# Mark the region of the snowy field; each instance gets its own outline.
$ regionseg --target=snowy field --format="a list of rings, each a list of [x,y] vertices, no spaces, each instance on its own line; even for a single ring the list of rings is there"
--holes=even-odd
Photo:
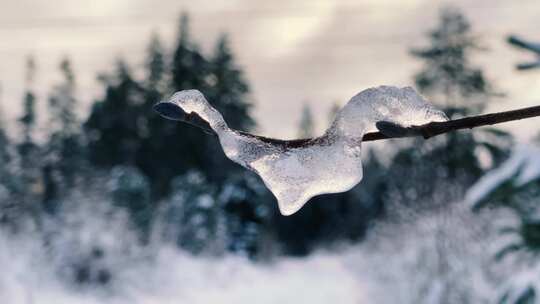
[[[1,261],[4,271],[0,290],[5,303],[242,303],[327,303],[333,301],[341,303],[368,303],[363,300],[363,291],[358,281],[337,256],[322,254],[304,260],[284,259],[271,265],[255,265],[241,258],[229,257],[218,259],[195,258],[170,247],[158,248],[154,260],[130,264],[124,269],[118,271],[118,275],[123,279],[114,286],[114,290],[76,290],[60,282],[55,275],[55,269],[41,257],[31,254],[32,250],[24,250],[18,255],[14,247],[9,250],[2,249]],[[2,239],[2,246],[32,246]]]
[[[0,233],[0,265],[3,273],[0,277],[0,294],[5,303],[186,303],[394,303],[440,303],[442,297],[454,295],[476,300],[485,300],[492,297],[491,288],[497,281],[497,277],[486,277],[485,264],[489,262],[483,252],[488,239],[472,240],[481,233],[472,222],[472,216],[465,215],[459,210],[450,210],[450,216],[439,214],[415,223],[410,222],[390,225],[380,225],[362,245],[348,246],[331,252],[319,251],[306,258],[275,257],[272,261],[255,263],[238,256],[209,257],[205,256],[195,257],[168,244],[156,242],[145,248],[137,246],[127,230],[123,228],[121,217],[113,220],[102,214],[97,217],[84,217],[89,211],[72,216],[70,226],[52,233],[62,233],[60,241],[44,246],[43,238],[29,233],[16,237]],[[84,269],[85,277],[98,281],[105,271],[110,271],[111,281],[105,287],[98,284],[76,285],[72,282],[80,272],[74,275],[68,267],[73,260],[81,260],[81,256],[88,256],[89,267]],[[467,224],[467,229],[450,235],[449,228]],[[100,254],[92,253],[95,243],[105,250]]]
[[[334,300],[340,303],[366,303],[363,299],[365,290],[340,255],[323,253],[314,255],[306,259],[282,258],[270,263],[255,264],[241,257],[229,256],[217,258],[203,257],[196,257],[165,244],[152,248],[149,255],[150,248],[119,248],[112,242],[121,235],[109,236],[111,243],[101,261],[96,261],[91,275],[98,276],[100,269],[111,269],[114,279],[109,286],[77,287],[63,279],[62,264],[70,260],[70,249],[81,250],[81,248],[71,248],[61,253],[53,254],[36,238],[28,237],[14,239],[2,233],[0,237],[0,264],[2,271],[0,278],[0,293],[3,303],[49,303],[53,304],[70,303],[277,303],[327,303]],[[83,238],[94,232],[83,229],[78,237],[79,246],[84,247]]]
[[[516,241],[512,235],[502,237],[498,232],[501,227],[515,226],[518,220],[512,213],[502,209],[487,209],[480,213],[471,212],[471,204],[488,193],[505,179],[517,174],[519,182],[523,184],[525,178],[537,178],[540,173],[536,166],[539,154],[536,148],[522,147],[500,168],[492,171],[471,188],[465,202],[455,203],[441,209],[422,214],[403,208],[401,219],[391,222],[382,221],[373,227],[364,241],[358,244],[318,251],[305,258],[296,258],[275,256],[264,261],[254,262],[242,257],[228,254],[192,256],[166,241],[153,236],[148,246],[138,245],[135,234],[129,227],[126,215],[117,210],[111,210],[106,202],[76,205],[66,209],[62,217],[41,223],[42,229],[29,228],[15,234],[0,229],[0,303],[18,304],[117,303],[357,303],[494,303],[506,292],[509,304],[530,287],[537,289],[540,285],[535,259],[526,260],[520,255],[501,261],[494,261],[493,255],[506,244]],[[85,281],[81,285],[74,281]]]

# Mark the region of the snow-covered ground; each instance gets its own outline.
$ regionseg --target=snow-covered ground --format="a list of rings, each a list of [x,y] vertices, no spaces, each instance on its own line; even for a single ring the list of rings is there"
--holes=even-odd
[[[153,242],[148,248],[137,245],[122,216],[96,210],[77,211],[70,214],[62,229],[51,228],[49,234],[56,234],[54,242],[44,245],[43,236],[28,232],[16,235],[0,232],[0,297],[3,303],[55,303],[296,303],[441,303],[442,298],[454,297],[449,303],[458,303],[465,298],[476,304],[493,296],[493,288],[498,276],[486,272],[490,257],[486,252],[486,244],[490,239],[482,230],[476,215],[458,207],[428,216],[423,216],[408,222],[378,225],[363,243],[329,251],[319,251],[305,258],[276,257],[270,261],[256,263],[241,257],[229,255],[219,257],[193,256],[165,242]],[[103,270],[110,271],[111,280],[105,287],[98,284],[77,285],[71,282],[78,276],[72,273],[67,265],[73,266],[82,259],[90,263],[84,278],[98,280]],[[104,251],[96,254],[95,245]]]
[[[2,236],[0,242],[0,264],[3,272],[0,278],[0,297],[3,303],[42,303],[46,304],[101,303],[328,303],[332,301],[339,303],[370,303],[363,298],[364,290],[353,274],[336,255],[320,254],[304,259],[281,259],[275,263],[258,265],[239,257],[230,256],[222,258],[197,258],[169,246],[158,248],[153,259],[135,262],[121,269],[116,269],[114,274],[119,277],[111,287],[102,290],[96,287],[83,289],[71,286],[58,279],[55,267],[48,262],[41,252],[40,246],[31,240],[13,240]]]
[[[64,218],[44,223],[39,234],[33,229],[15,234],[0,229],[0,303],[22,304],[35,303],[43,304],[108,303],[327,303],[333,301],[340,303],[367,303],[364,289],[354,274],[338,253],[319,253],[306,258],[277,258],[271,262],[255,263],[243,257],[230,255],[220,256],[194,256],[165,241],[157,240],[144,247],[139,245],[122,212],[111,212],[103,202],[66,211]],[[75,279],[84,279],[86,284],[74,284]],[[100,285],[98,281],[108,281],[106,285]]]
[[[472,199],[463,203],[448,204],[445,208],[423,214],[404,210],[404,214],[413,215],[396,221],[378,223],[363,242],[332,249],[320,250],[305,258],[274,257],[267,261],[254,262],[242,257],[233,255],[215,256],[208,255],[194,256],[159,238],[153,239],[147,247],[138,245],[136,235],[129,227],[126,214],[110,209],[110,204],[97,202],[82,204],[66,209],[62,217],[41,223],[42,228],[13,233],[0,228],[0,303],[18,304],[135,303],[350,303],[362,304],[381,303],[494,303],[506,292],[509,300],[516,299],[530,288],[540,290],[539,264],[508,259],[496,262],[493,257],[501,247],[511,241],[497,233],[500,227],[515,225],[515,215],[503,209],[484,209],[480,212],[471,212]],[[478,198],[494,189],[504,179],[495,177],[515,176],[516,172],[526,177],[538,176],[535,165],[540,155],[533,147],[518,150],[502,167],[491,172],[473,187],[468,197]],[[85,281],[85,284],[74,284],[75,280]]]

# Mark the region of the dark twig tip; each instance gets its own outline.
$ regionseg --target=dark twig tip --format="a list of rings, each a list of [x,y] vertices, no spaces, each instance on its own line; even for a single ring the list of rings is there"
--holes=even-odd
[[[179,106],[175,104],[170,102],[164,101],[165,102],[160,102],[156,104],[153,106],[153,110],[160,114],[163,117],[172,120],[182,121],[185,117],[185,113]]]

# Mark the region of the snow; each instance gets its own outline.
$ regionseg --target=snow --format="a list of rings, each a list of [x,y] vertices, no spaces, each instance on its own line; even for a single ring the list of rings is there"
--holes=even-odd
[[[198,90],[186,90],[175,93],[167,103],[180,107],[186,113],[194,112],[207,122],[216,133],[227,157],[258,174],[277,199],[280,212],[284,215],[290,215],[296,212],[312,197],[326,193],[335,193],[347,191],[360,182],[363,176],[361,157],[361,143],[363,135],[368,132],[377,130],[375,124],[381,121],[386,121],[405,127],[424,124],[433,121],[447,121],[446,115],[432,106],[410,87],[400,88],[389,86],[382,86],[364,90],[353,97],[337,114],[333,123],[323,136],[301,147],[288,149],[241,134],[229,128],[220,113],[212,106]]]
[[[357,282],[354,277],[334,255],[322,254],[303,260],[288,258],[270,265],[258,265],[239,257],[229,256],[221,259],[201,257],[196,257],[169,246],[159,247],[153,259],[137,261],[129,258],[129,268],[114,264],[116,280],[111,291],[90,288],[86,290],[77,290],[57,277],[55,270],[43,255],[43,248],[35,239],[15,240],[0,234],[0,262],[3,274],[0,278],[0,299],[12,304],[25,303],[60,304],[85,303],[224,303],[327,303],[332,300],[342,303],[368,303],[362,299],[361,290],[357,289]]]
[[[126,219],[119,210],[107,207],[107,202],[90,202],[80,199],[71,211],[67,209],[62,221],[50,223],[44,230],[55,232],[54,243],[44,242],[40,231],[27,230],[16,234],[0,229],[0,302],[14,304],[24,303],[57,304],[92,304],[213,303],[217,304],[240,303],[334,303],[379,304],[400,303],[491,303],[498,283],[490,278],[490,273],[497,271],[490,254],[486,254],[485,246],[493,242],[496,229],[480,229],[493,223],[492,214],[478,215],[456,205],[432,214],[418,214],[414,220],[395,223],[379,223],[362,243],[329,251],[318,251],[308,257],[300,258],[274,256],[268,260],[254,262],[242,257],[226,254],[219,256],[189,254],[163,239],[153,238],[148,246],[137,244],[136,232],[130,229]],[[103,256],[90,267],[90,274],[104,268],[112,273],[109,285],[75,284],[66,271],[96,246],[103,249]]]
[[[334,300],[340,303],[368,303],[364,297],[354,273],[350,272],[338,254],[320,253],[307,258],[281,258],[260,263],[255,263],[242,256],[201,254],[196,256],[178,248],[175,243],[153,233],[149,245],[141,245],[138,241],[138,233],[130,224],[124,209],[111,206],[110,201],[95,201],[86,197],[76,197],[58,218],[48,218],[39,229],[30,225],[15,233],[0,226],[0,303],[21,304],[33,303],[46,304],[102,304],[205,303],[227,304],[238,303],[327,303]],[[105,271],[111,275],[107,284],[98,284],[99,273]],[[85,268],[87,281],[77,283],[77,271]]]
[[[466,204],[449,203],[436,210],[418,210],[416,206],[391,205],[404,217],[382,219],[370,229],[361,243],[335,247],[329,246],[306,257],[298,258],[277,255],[276,247],[256,262],[218,250],[193,255],[177,247],[175,236],[163,235],[167,218],[158,216],[149,236],[149,244],[139,244],[139,231],[133,228],[125,209],[114,205],[100,193],[80,193],[62,204],[62,212],[51,218],[45,217],[40,228],[30,225],[15,232],[0,226],[0,303],[116,304],[127,303],[141,304],[162,303],[308,303],[313,304],[333,302],[346,304],[389,303],[494,303],[505,294],[513,299],[531,286],[538,290],[538,268],[522,262],[516,265],[511,258],[500,262],[493,259],[494,253],[511,240],[498,236],[500,228],[514,226],[515,214],[501,208],[485,209],[479,213],[472,213]],[[100,275],[104,270],[111,276],[107,284],[99,283]],[[86,281],[78,283],[77,270],[86,269]],[[243,195],[231,186],[228,195]],[[188,178],[197,178],[191,173]]]
[[[512,275],[512,277],[500,286],[497,298],[501,300],[497,303],[504,304],[529,303],[536,303],[537,299],[538,292],[540,289],[540,265],[537,260],[532,263],[529,263],[519,271]],[[532,292],[533,297],[527,301],[523,301],[527,296],[531,296]],[[530,300],[536,300],[535,302]]]
[[[32,303],[49,304],[109,304],[132,303],[137,304],[168,303],[217,303],[221,304],[244,303],[327,303],[334,300],[340,303],[369,303],[364,297],[354,274],[350,272],[337,254],[321,253],[304,259],[292,258],[282,258],[276,261],[256,264],[241,256],[226,255],[219,257],[207,255],[195,256],[179,249],[175,245],[162,240],[155,240],[147,247],[137,244],[135,231],[129,229],[125,221],[113,209],[101,210],[95,206],[89,206],[66,212],[70,222],[57,222],[53,228],[56,234],[54,243],[46,244],[39,233],[30,230],[14,234],[0,229],[0,302],[15,304]],[[93,273],[102,268],[111,272],[112,278],[108,285],[74,285],[75,278],[66,275],[66,270],[84,259],[84,253],[96,247],[102,248],[103,255],[89,267],[89,272]]]
[[[490,171],[476,182],[467,192],[464,200],[472,209],[480,203],[494,190],[503,183],[515,177],[514,182],[515,186],[521,186],[540,177],[540,148],[532,145],[519,145],[514,150],[510,158],[499,167]]]

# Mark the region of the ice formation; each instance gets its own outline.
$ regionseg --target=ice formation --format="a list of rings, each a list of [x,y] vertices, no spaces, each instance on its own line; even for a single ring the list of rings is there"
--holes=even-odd
[[[155,109],[167,118],[179,119],[173,109],[178,107],[185,113],[195,113],[206,122],[216,133],[227,157],[237,163],[257,173],[277,199],[280,212],[284,215],[290,215],[296,212],[311,198],[319,194],[344,192],[350,189],[361,181],[363,175],[361,159],[361,143],[364,133],[377,130],[375,123],[383,121],[403,127],[420,125],[434,121],[447,121],[446,115],[427,102],[410,87],[400,88],[389,86],[381,86],[364,90],[353,97],[338,113],[333,123],[322,136],[293,147],[275,143],[230,129],[220,113],[210,105],[201,92],[194,90],[186,90],[175,93],[169,100],[157,104]]]

